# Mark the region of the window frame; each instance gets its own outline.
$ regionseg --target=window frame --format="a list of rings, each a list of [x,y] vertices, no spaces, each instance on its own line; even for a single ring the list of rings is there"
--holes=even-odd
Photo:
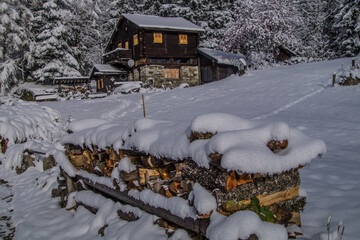
[[[179,34],[179,44],[182,45],[188,45],[188,35],[186,34]]]
[[[153,35],[153,43],[163,43],[163,39],[162,35],[164,34],[158,32],[154,32]]]
[[[133,37],[133,45],[135,46],[139,44],[139,41],[138,34],[134,34]]]

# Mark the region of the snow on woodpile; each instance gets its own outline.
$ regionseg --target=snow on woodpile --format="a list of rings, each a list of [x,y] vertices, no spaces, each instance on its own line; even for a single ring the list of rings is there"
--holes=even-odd
[[[21,144],[16,144],[12,145],[7,149],[3,163],[7,168],[11,169],[15,169],[21,166],[23,160],[23,156],[25,151],[37,152],[46,153],[51,151],[56,148],[54,147],[57,146],[50,142],[48,142],[37,140],[31,140]]]
[[[56,122],[60,117],[59,113],[48,107],[41,106],[35,103],[21,103],[11,106],[6,104],[0,105],[0,134],[3,138],[7,139],[9,145],[17,143],[22,143],[29,139],[52,140],[54,133],[58,131],[58,123]]]
[[[227,217],[215,212],[211,217],[211,221],[210,225],[207,230],[207,237],[211,240],[220,240],[225,239],[232,240],[243,239],[247,239],[253,234],[257,236],[261,240],[283,240],[288,239],[288,235],[286,230],[283,226],[269,223],[264,221],[261,221],[257,214],[251,211],[242,211],[234,213],[232,216]]]
[[[162,121],[145,118],[131,123],[127,122],[101,125],[95,128],[84,129],[62,138],[62,144],[72,144],[92,148],[94,145],[101,149],[111,146],[117,151],[121,149],[132,149],[159,157],[169,158],[175,160],[190,158],[200,166],[208,168],[211,161],[211,154],[218,154],[221,159],[221,166],[228,170],[235,170],[248,173],[261,173],[274,174],[296,168],[300,165],[308,164],[313,159],[325,153],[326,147],[323,141],[307,137],[298,129],[289,127],[286,123],[280,122],[269,123],[260,121],[249,121],[233,115],[218,113],[209,113],[197,117],[191,122]],[[280,148],[283,143],[285,150]],[[275,148],[279,145],[280,149]]]
[[[85,178],[94,183],[98,183],[116,191],[125,192],[130,197],[149,206],[168,211],[173,215],[189,221],[195,221],[199,219],[210,219],[207,236],[214,240],[221,239],[221,232],[227,231],[227,239],[249,238],[253,234],[262,239],[287,239],[286,230],[278,225],[273,226],[262,221],[281,224],[301,224],[300,213],[306,202],[306,198],[299,195],[300,178],[298,168],[325,152],[326,148],[323,141],[310,138],[283,122],[249,121],[233,115],[218,113],[203,114],[190,121],[165,121],[145,118],[132,122],[121,122],[98,124],[98,120],[92,120],[86,125],[92,125],[92,128],[73,128],[75,132],[62,138],[62,142],[66,147],[65,155],[76,169],[74,173]],[[230,230],[223,223],[230,221],[233,226],[241,223],[240,230],[235,226]],[[83,125],[74,121],[73,125]]]

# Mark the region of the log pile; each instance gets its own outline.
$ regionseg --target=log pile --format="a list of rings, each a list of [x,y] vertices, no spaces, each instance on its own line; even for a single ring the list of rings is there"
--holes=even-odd
[[[66,154],[75,168],[84,170],[102,176],[110,177],[114,168],[118,166],[120,160],[125,157],[129,158],[132,164],[136,166],[135,170],[129,172],[121,171],[119,177],[127,184],[127,188],[140,190],[149,189],[168,198],[175,196],[187,199],[196,181],[214,195],[218,205],[217,211],[227,216],[245,209],[251,209],[252,199],[257,198],[261,207],[266,207],[274,217],[274,222],[286,225],[290,223],[301,225],[300,218],[300,212],[304,207],[307,200],[299,195],[300,178],[298,169],[293,169],[280,174],[272,175],[252,173],[242,173],[235,171],[228,171],[221,167],[222,154],[214,153],[209,156],[212,161],[209,168],[202,168],[190,159],[179,161],[163,158],[158,158],[148,154],[134,150],[106,148],[101,150],[93,145],[92,149],[66,144]],[[270,140],[266,146],[275,154],[287,148],[288,141]],[[214,134],[208,133],[192,133],[190,139],[192,141],[211,138]],[[203,215],[198,214],[198,218],[209,218],[211,214]],[[118,186],[115,180],[113,185]]]

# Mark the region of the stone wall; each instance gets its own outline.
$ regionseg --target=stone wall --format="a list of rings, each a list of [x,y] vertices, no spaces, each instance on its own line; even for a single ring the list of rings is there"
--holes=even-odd
[[[182,66],[180,69],[180,75],[182,83],[187,83],[191,86],[194,86],[199,85],[200,80],[199,77],[199,70],[198,66]]]
[[[164,70],[166,66],[160,65],[145,65],[133,70],[134,74],[134,81],[138,81],[147,82],[152,86],[159,88],[171,88],[179,86],[182,83],[187,83],[191,86],[199,85],[199,70],[197,66],[180,66],[180,79],[166,79]]]

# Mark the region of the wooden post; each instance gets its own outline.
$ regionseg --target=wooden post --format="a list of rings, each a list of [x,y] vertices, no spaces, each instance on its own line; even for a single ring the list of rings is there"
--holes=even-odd
[[[146,117],[145,104],[144,100],[144,96],[142,93],[142,97],[143,109],[143,113],[145,119]]]
[[[336,73],[333,74],[332,83],[333,88],[335,86],[336,78]]]
[[[355,59],[352,59],[352,68],[355,69],[356,61]]]

